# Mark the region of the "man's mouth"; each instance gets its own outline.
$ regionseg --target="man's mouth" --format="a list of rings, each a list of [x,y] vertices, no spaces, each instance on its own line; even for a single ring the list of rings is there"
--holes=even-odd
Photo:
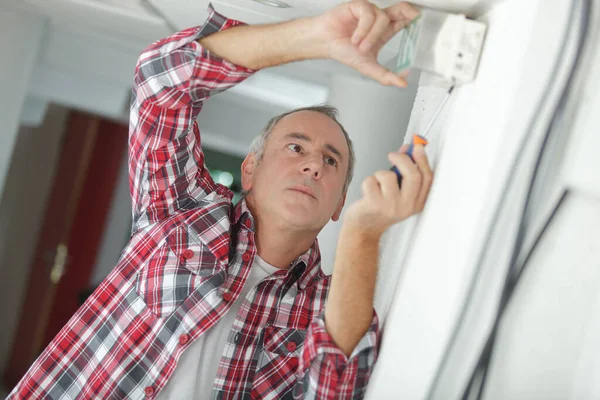
[[[290,188],[291,190],[303,193],[315,199],[316,199],[316,197],[313,190],[309,187],[304,185],[297,185],[295,186]]]

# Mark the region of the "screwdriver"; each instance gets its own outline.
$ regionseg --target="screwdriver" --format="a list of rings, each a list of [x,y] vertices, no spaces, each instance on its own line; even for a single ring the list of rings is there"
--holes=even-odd
[[[406,153],[411,159],[414,162],[413,156],[414,146],[418,144],[425,146],[428,144],[426,137],[448,100],[454,88],[454,85],[450,87],[441,103],[438,107],[436,111],[426,126],[421,135],[413,135],[412,141]],[[401,187],[402,181],[402,175],[396,166],[389,168],[396,173],[399,187]]]

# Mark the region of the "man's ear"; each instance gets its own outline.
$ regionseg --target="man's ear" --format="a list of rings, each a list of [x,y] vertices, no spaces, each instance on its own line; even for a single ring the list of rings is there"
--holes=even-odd
[[[256,153],[249,153],[247,155],[242,163],[241,168],[242,189],[246,191],[250,190],[252,186],[252,178],[257,164]]]
[[[344,193],[336,210],[334,214],[331,219],[334,221],[338,221],[345,203],[346,197],[346,193]]]

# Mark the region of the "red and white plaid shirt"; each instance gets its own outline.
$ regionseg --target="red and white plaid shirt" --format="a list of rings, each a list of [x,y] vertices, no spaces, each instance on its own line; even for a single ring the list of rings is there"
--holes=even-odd
[[[132,236],[116,267],[42,353],[10,395],[9,399],[138,399],[155,397],[171,376],[182,353],[225,314],[238,296],[248,276],[256,251],[253,217],[244,200],[233,206],[231,190],[213,182],[205,166],[196,119],[206,98],[241,82],[254,72],[230,63],[203,49],[197,39],[241,23],[217,14],[211,7],[209,19],[203,26],[184,30],[149,46],[140,56],[135,72],[130,127],[129,169],[134,221]],[[325,328],[323,314],[330,278],[321,271],[317,241],[287,269],[281,270],[263,280],[248,294],[230,331],[214,384],[213,399],[253,399],[292,398],[345,399],[362,397],[376,360],[379,337],[377,317],[375,313],[371,327],[348,358],[335,344]]]

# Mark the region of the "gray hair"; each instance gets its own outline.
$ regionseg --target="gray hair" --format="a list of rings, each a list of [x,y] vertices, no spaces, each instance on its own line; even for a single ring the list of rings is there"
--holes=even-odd
[[[315,106],[303,107],[286,112],[276,116],[271,119],[256,138],[252,142],[250,148],[250,152],[256,154],[258,164],[263,159],[266,143],[269,136],[277,123],[285,117],[291,114],[302,111],[311,111],[318,112],[327,116],[333,120],[341,129],[345,137],[349,150],[349,158],[348,167],[345,184],[344,183],[343,193],[346,192],[353,177],[355,160],[355,155],[351,139],[339,120],[339,113],[336,107],[328,105],[317,105]],[[241,194],[244,196],[249,192],[245,191]]]

